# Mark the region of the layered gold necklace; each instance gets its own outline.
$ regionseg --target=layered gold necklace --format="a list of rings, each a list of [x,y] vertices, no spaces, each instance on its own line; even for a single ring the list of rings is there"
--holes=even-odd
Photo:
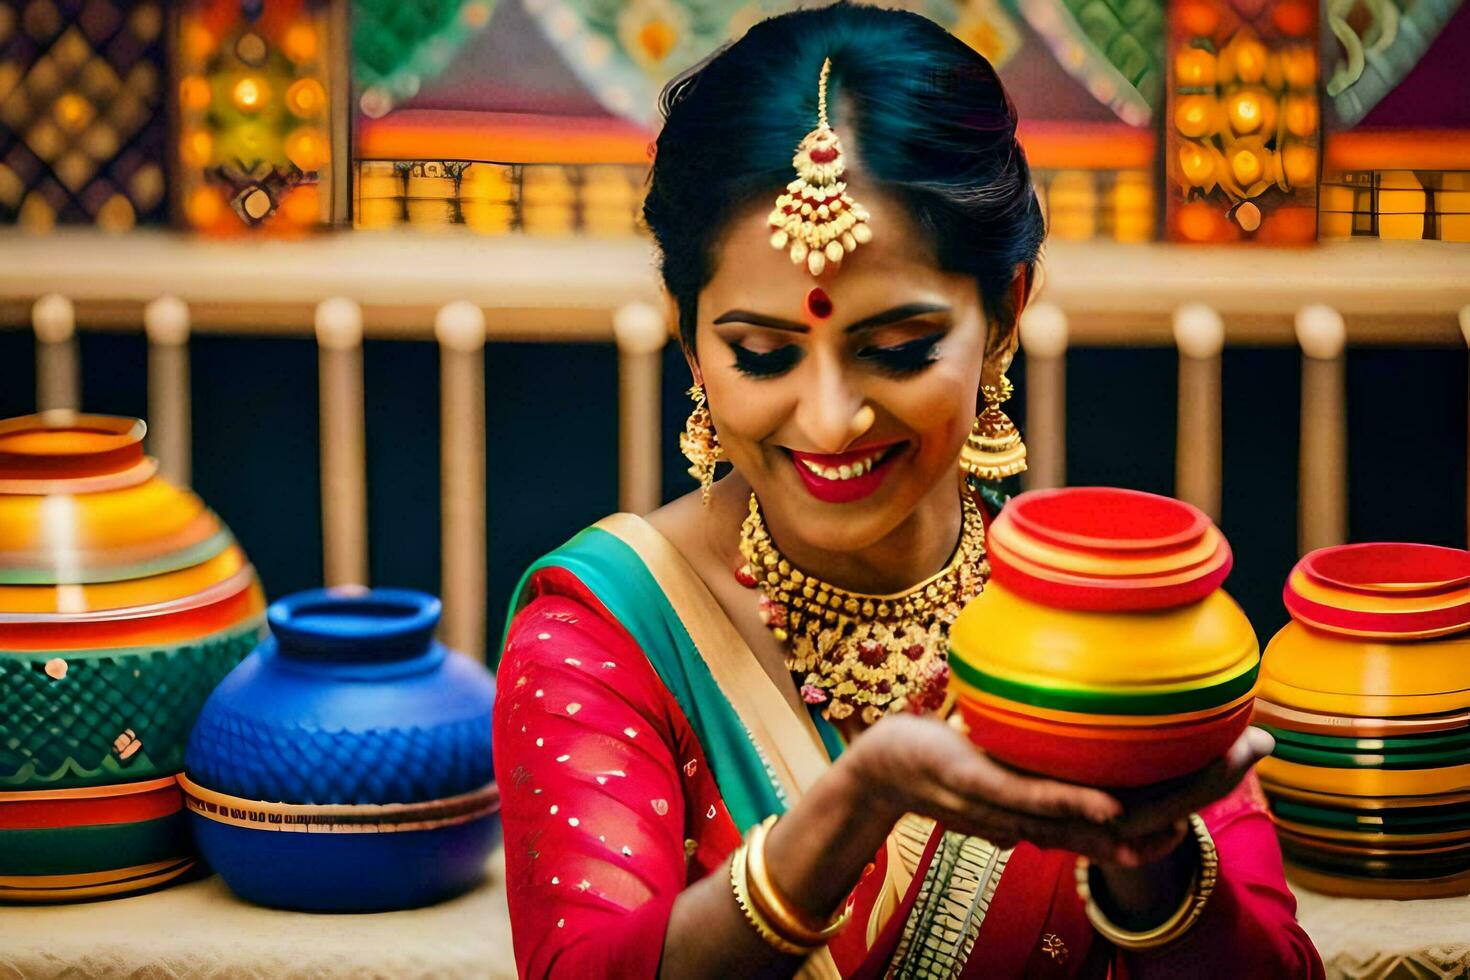
[[[962,495],[963,521],[959,544],[945,568],[905,592],[889,595],[870,595],[844,590],[801,572],[779,552],[763,522],[758,501],[752,492],[739,546],[746,563],[735,573],[742,585],[760,590],[761,620],[787,648],[786,664],[795,676],[804,702],[823,705],[823,717],[836,722],[856,715],[865,723],[872,724],[887,713],[934,711],[944,703],[948,679],[947,640],[949,628],[963,606],[982,591],[989,574],[983,519],[971,492]]]

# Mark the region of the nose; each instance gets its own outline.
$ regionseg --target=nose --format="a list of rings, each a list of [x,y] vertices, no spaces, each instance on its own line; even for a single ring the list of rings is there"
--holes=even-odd
[[[799,429],[810,442],[813,451],[824,453],[843,452],[859,433],[854,431],[854,417],[862,406],[863,396],[852,387],[841,365],[832,358],[818,355],[813,358],[816,363],[811,384],[802,392],[795,415]]]

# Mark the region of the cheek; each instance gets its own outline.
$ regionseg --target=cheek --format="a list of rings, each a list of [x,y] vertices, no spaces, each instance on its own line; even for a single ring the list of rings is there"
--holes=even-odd
[[[962,443],[975,417],[974,405],[979,382],[978,366],[973,369],[940,361],[922,376],[899,385],[886,401],[889,409],[899,420],[923,439],[922,453],[926,456],[947,456]]]
[[[738,466],[743,461],[749,462],[759,450],[755,446],[778,431],[790,413],[788,386],[782,380],[754,381],[726,367],[715,372],[705,369],[706,389],[716,430],[727,453]]]

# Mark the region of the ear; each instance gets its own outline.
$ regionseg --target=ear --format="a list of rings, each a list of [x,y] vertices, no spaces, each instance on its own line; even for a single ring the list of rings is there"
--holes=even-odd
[[[1003,308],[1007,317],[1006,322],[993,324],[993,334],[987,339],[985,361],[982,371],[982,380],[986,383],[995,383],[1009,367],[1018,348],[1019,340],[1018,323],[1030,296],[1034,268],[1024,263],[1018,263],[1007,291],[1006,301]]]
[[[665,286],[660,284],[660,293],[665,313],[665,321],[674,337],[679,343],[695,385],[703,385],[702,376],[695,353],[691,348],[684,344],[680,330],[678,303]]]

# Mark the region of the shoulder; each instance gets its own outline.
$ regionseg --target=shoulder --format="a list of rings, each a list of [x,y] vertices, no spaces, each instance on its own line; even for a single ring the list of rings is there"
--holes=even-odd
[[[514,616],[509,628],[497,673],[498,694],[493,713],[501,725],[549,714],[570,718],[586,708],[585,722],[596,726],[600,720],[638,716],[663,729],[668,728],[671,697],[635,639],[589,596],[579,596],[575,590],[562,587],[541,592]],[[672,738],[672,729],[661,733]]]

